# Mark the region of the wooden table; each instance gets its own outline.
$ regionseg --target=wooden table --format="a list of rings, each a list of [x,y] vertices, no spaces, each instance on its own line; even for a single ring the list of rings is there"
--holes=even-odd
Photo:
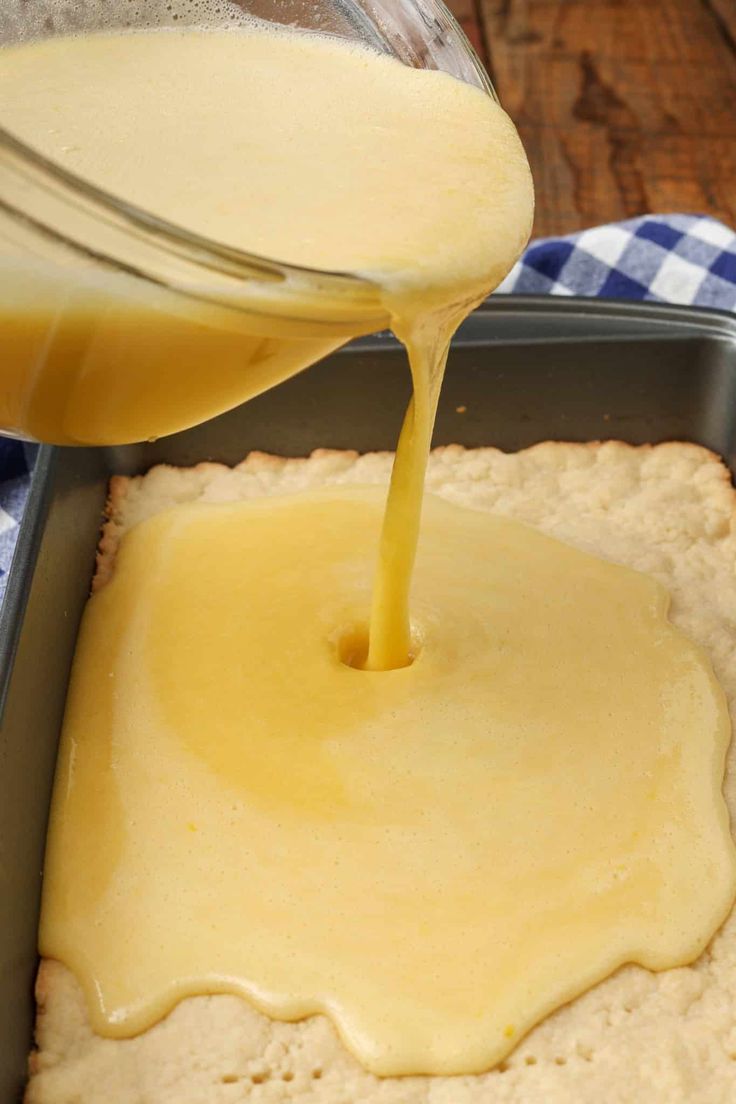
[[[486,64],[502,101],[520,129],[533,169],[537,195],[536,235],[564,233],[600,222],[622,219],[648,212],[707,212],[736,227],[736,0],[449,0],[449,4]]]

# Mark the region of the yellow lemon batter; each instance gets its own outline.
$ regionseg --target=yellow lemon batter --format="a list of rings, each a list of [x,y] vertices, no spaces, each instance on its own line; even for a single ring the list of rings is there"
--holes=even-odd
[[[734,888],[734,856],[720,787],[729,728],[724,701],[703,652],[666,621],[667,593],[650,578],[579,552],[514,522],[427,499],[413,594],[415,661],[394,672],[360,672],[344,662],[365,631],[372,549],[381,527],[381,489],[348,488],[236,504],[181,506],[140,524],[124,539],[112,581],[88,603],[69,698],[47,864],[41,950],[72,967],[86,990],[95,1029],[119,1037],[143,1030],[186,994],[239,991],[277,1019],[326,1010],[359,1060],[379,1074],[476,1072],[501,1059],[537,1020],[628,960],[659,970],[694,959],[725,914]]]
[[[423,477],[449,341],[460,321],[509,271],[529,235],[534,199],[528,165],[514,125],[490,96],[441,72],[411,69],[388,57],[323,36],[253,30],[150,32],[54,39],[0,51],[0,113],[13,132],[65,167],[156,215],[216,240],[297,265],[357,273],[375,284],[373,316],[392,326],[409,351],[414,389],[389,502],[374,598],[368,667],[380,670],[408,662],[408,591],[420,520]],[[51,273],[45,283],[11,252],[4,268],[9,322],[0,390],[0,424],[64,443],[133,440],[186,425],[257,394],[343,342],[350,333],[331,333],[305,290],[296,341],[293,319],[269,316],[269,287],[247,284],[242,292],[243,320],[192,301],[172,309],[152,284],[137,288],[113,278],[68,292],[69,272],[59,274],[65,293],[59,308]]]

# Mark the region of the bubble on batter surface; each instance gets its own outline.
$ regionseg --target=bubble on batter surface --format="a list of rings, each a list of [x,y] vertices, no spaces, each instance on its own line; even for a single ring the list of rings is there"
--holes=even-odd
[[[104,0],[39,0],[31,5],[25,0],[4,0],[0,46],[8,46],[47,37],[127,30],[192,27],[219,29],[256,27],[273,23],[320,32],[352,37],[356,31],[366,33],[364,18],[348,4],[336,4],[331,8],[321,8],[309,0],[251,0],[243,6],[234,0],[122,0],[114,5]]]

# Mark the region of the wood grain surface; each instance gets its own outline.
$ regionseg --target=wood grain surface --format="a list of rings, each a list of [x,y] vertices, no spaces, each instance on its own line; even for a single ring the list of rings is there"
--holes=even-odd
[[[650,212],[683,211],[709,213],[736,227],[736,0],[451,0],[450,5],[488,66],[502,102],[519,126],[534,172],[538,201],[536,235],[564,233],[581,227]]]

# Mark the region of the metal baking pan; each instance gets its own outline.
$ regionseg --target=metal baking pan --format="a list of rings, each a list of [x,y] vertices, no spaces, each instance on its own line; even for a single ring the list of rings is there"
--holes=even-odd
[[[107,483],[111,473],[137,474],[162,461],[185,466],[206,459],[235,464],[252,448],[299,457],[320,446],[366,450],[393,449],[410,387],[404,352],[389,335],[361,340],[251,403],[194,429],[151,443],[119,448],[41,449],[0,619],[0,982],[0,1104],[14,1104],[20,1098],[32,1036],[33,984],[37,961],[36,934],[48,805],[68,675],[80,616],[88,591]],[[646,304],[496,297],[467,321],[454,343],[435,431],[435,444],[492,445],[512,451],[546,439],[585,440],[615,438],[638,444],[673,439],[698,442],[721,454],[736,472],[736,318],[717,312]]]

